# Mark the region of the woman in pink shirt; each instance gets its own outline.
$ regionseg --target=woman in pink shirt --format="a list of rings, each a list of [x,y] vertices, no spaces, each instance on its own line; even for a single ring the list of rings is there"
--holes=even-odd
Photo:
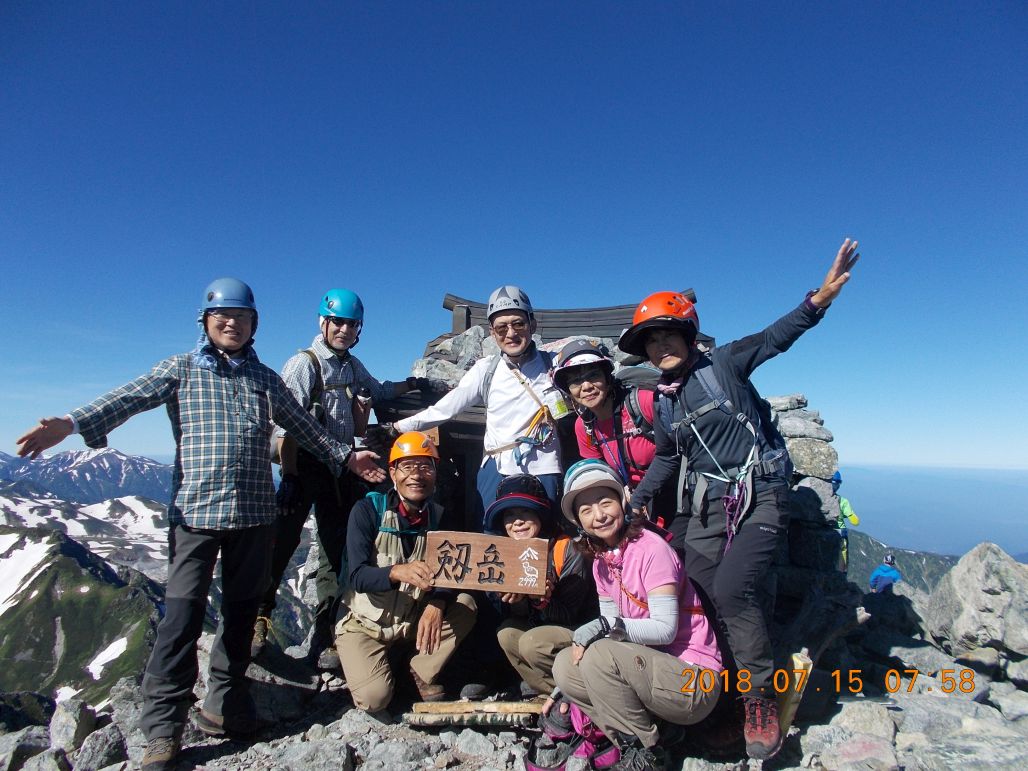
[[[588,459],[571,466],[565,477],[562,513],[580,533],[579,548],[594,557],[593,570],[600,602],[600,618],[576,629],[571,647],[559,653],[552,672],[562,696],[582,709],[621,750],[621,761],[633,768],[662,769],[667,746],[679,732],[668,726],[696,724],[710,713],[719,697],[721,660],[713,630],[674,550],[640,518],[626,516],[625,485],[615,470],[598,460]]]

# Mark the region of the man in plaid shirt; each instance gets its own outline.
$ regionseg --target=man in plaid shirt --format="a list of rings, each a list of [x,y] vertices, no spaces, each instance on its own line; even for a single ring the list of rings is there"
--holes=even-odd
[[[235,279],[218,279],[208,286],[200,318],[204,331],[194,352],[173,356],[157,364],[152,371],[61,418],[47,418],[18,440],[19,455],[35,457],[77,431],[91,449],[106,446],[106,435],[133,415],[163,404],[167,408],[177,446],[169,517],[169,563],[165,613],[143,681],[144,708],[139,722],[148,742],[142,765],[148,771],[170,768],[176,760],[198,670],[196,644],[201,633],[209,588],[219,551],[222,563],[223,592],[220,621],[211,654],[207,697],[194,722],[208,734],[251,733],[256,729],[256,711],[245,674],[250,658],[250,639],[261,591],[268,583],[276,510],[270,462],[270,444],[274,421],[337,474],[347,469],[374,483],[385,479],[373,452],[355,450],[335,440],[298,404],[277,373],[260,363],[251,345],[258,319],[251,287]]]

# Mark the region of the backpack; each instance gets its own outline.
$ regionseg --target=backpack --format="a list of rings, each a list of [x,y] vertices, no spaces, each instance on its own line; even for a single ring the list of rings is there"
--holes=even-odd
[[[321,403],[324,387],[321,366],[316,354],[312,349],[308,348],[297,352],[307,354],[315,370],[315,380],[310,397],[311,401],[310,412],[320,424],[324,425],[324,413]],[[280,465],[281,460],[278,437],[273,435],[271,439],[271,460],[273,464]]]
[[[627,394],[624,400],[624,407],[628,412],[633,424],[639,431],[641,435],[650,441],[654,441],[653,425],[645,416],[642,410],[638,393],[640,389],[655,392],[661,373],[653,367],[640,365],[623,367],[614,373],[614,378],[627,389]],[[656,409],[656,400],[654,400],[654,409]]]

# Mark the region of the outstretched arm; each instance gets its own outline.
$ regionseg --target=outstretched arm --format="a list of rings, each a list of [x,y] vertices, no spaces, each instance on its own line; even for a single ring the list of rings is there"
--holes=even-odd
[[[835,300],[850,277],[852,268],[856,265],[860,256],[857,252],[858,242],[846,238],[841,246],[819,290],[810,298],[812,303],[820,308],[825,308]]]

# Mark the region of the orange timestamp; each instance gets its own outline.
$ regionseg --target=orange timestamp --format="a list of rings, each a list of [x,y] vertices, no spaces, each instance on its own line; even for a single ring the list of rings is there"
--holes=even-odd
[[[709,693],[715,690],[730,691],[744,694],[754,690],[750,672],[744,669],[736,671],[686,668],[682,670],[681,675],[685,681],[680,689],[682,693]],[[975,689],[975,672],[971,669],[942,669],[937,674],[940,681],[940,690],[944,693],[972,693]],[[804,669],[775,669],[772,678],[772,687],[775,693],[802,692],[811,673]],[[854,694],[862,692],[864,686],[863,671],[858,669],[844,670],[836,669],[829,673],[831,683],[836,693],[847,691]],[[890,669],[885,672],[884,687],[889,694],[905,689],[907,693],[913,692],[918,677],[921,673],[915,669]]]

